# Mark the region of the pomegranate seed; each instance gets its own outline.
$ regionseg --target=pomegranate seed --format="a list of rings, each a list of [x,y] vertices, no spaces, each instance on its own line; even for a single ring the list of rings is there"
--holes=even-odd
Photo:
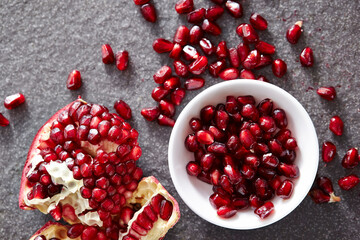
[[[188,43],[189,39],[189,33],[190,35],[189,29],[184,25],[180,25],[182,26],[179,26],[174,36],[173,42],[176,43],[180,44],[182,46],[186,45]]]
[[[83,231],[81,235],[81,239],[84,240],[88,240],[95,239],[98,232],[96,228],[97,227],[89,226],[87,227],[83,230]]]
[[[231,16],[233,16],[235,18],[241,18],[243,14],[243,12],[242,5],[240,3],[233,1],[227,0],[225,4],[226,9],[227,9]]]
[[[210,174],[203,171],[197,176],[198,179],[208,184],[211,184]]]
[[[200,46],[202,50],[206,55],[210,55],[214,53],[215,51],[215,49],[213,45],[210,40],[206,39],[207,38],[202,38],[199,43]]]
[[[209,198],[210,204],[216,209],[217,209],[223,206],[229,205],[231,202],[231,200],[225,196],[223,196],[219,194],[215,193],[213,193]]]
[[[191,79],[187,79],[185,83],[185,89],[188,90],[195,90],[199,89],[203,87],[205,83],[205,80],[202,78],[189,78]]]
[[[228,177],[231,183],[234,184],[235,184],[239,183],[242,179],[241,173],[236,169],[235,169],[230,165],[226,165],[224,168],[224,172]]]
[[[255,209],[254,213],[258,215],[261,219],[263,219],[267,217],[273,212],[274,208],[274,206],[272,202],[267,202],[265,203],[260,207],[256,209]]]
[[[153,75],[153,76],[155,83],[162,84],[168,79],[171,77],[172,71],[170,67],[166,65],[162,67]]]
[[[84,226],[81,224],[75,224],[73,225],[69,228],[67,232],[67,236],[70,238],[75,238],[79,237],[82,233],[84,229]]]
[[[200,56],[200,57],[189,65],[189,70],[192,74],[197,75],[198,75],[202,74],[205,70],[207,66],[208,62],[207,58],[204,56]]]
[[[304,48],[300,55],[300,63],[305,67],[309,67],[313,66],[314,62],[313,51],[311,48],[307,47],[305,48]]]
[[[173,127],[175,123],[176,122],[172,119],[168,117],[161,114],[160,114],[157,120],[159,125],[166,126],[168,126]]]
[[[359,157],[358,150],[355,148],[350,148],[346,153],[342,160],[342,163],[341,163],[344,168],[350,169],[356,167],[359,163]]]
[[[74,70],[69,74],[66,85],[69,90],[76,90],[80,88],[82,84],[81,75],[79,71],[78,70]]]
[[[286,35],[287,40],[292,44],[296,44],[301,35],[302,29],[302,21],[298,21],[287,30]]]
[[[295,150],[297,147],[297,142],[296,142],[295,138],[289,138],[286,142],[284,146],[285,146],[286,149],[291,150]]]
[[[168,95],[170,91],[164,88],[163,86],[159,86],[159,87],[154,88],[152,92],[152,98],[156,101],[158,102],[163,99]]]
[[[265,76],[261,75],[259,75],[257,79],[258,80],[264,82],[269,82]],[[260,61],[261,63],[261,60]]]
[[[339,179],[338,181],[338,185],[344,190],[349,190],[356,186],[359,182],[359,180],[360,180],[358,176],[354,174],[350,174],[352,175],[349,175]]]
[[[255,75],[254,74],[251,70],[246,69],[242,69],[244,70],[241,70],[239,77],[241,79],[255,79]]]
[[[207,9],[206,12],[205,18],[209,20],[210,21],[214,21],[218,19],[220,17],[221,17],[224,11],[223,7],[215,5],[216,6],[212,6]]]
[[[336,154],[336,147],[332,142],[326,141],[328,142],[324,142],[322,146],[322,158],[325,163],[327,163],[331,162],[334,158]]]
[[[253,195],[250,195],[249,200],[250,206],[254,208],[258,208],[262,206],[263,205],[263,201],[257,196],[255,194],[251,194]]]
[[[244,43],[240,43],[237,47],[237,51],[238,53],[239,59],[241,63],[246,59],[250,52],[250,49],[248,45]]]
[[[254,69],[258,64],[260,60],[260,53],[256,50],[252,50],[246,58],[242,63],[244,68],[249,69]]]
[[[119,115],[123,118],[127,120],[131,118],[132,116],[131,109],[128,105],[127,103],[122,100],[119,100],[114,103],[114,108]]]
[[[243,35],[244,36],[242,36],[245,43],[254,43],[258,42],[259,38],[257,33],[251,25],[247,24],[243,24],[240,30],[239,28],[237,31],[238,35],[239,33]],[[241,26],[240,24],[238,28]]]
[[[255,69],[260,69],[264,67],[272,64],[272,60],[273,61],[271,56],[267,55],[265,55],[261,54],[260,56],[260,60],[258,64],[256,65]]]
[[[140,9],[142,15],[146,21],[154,23],[155,21],[156,23],[157,17],[156,10],[153,4],[149,3],[142,5]]]
[[[10,109],[10,110],[19,106],[25,102],[25,98],[23,94],[19,93],[17,93],[6,97],[4,101],[4,104],[5,108]]]
[[[120,51],[116,54],[115,59],[116,57],[116,65],[118,69],[118,70],[123,71],[127,69],[128,65],[129,56],[127,51]]]
[[[178,87],[180,87],[181,83],[180,84],[180,80],[179,78],[175,76],[176,77],[172,77],[168,79],[164,82],[163,86],[165,90],[170,90],[174,89]],[[178,73],[181,74],[183,73],[180,73],[184,67],[186,68],[186,66],[181,66],[182,62],[181,63],[177,63],[179,68],[178,70],[175,70],[180,72]],[[188,70],[184,70],[186,71]],[[175,65],[175,62],[174,63]]]
[[[189,13],[188,12],[187,19],[190,24],[191,23],[198,23],[202,21],[205,15],[206,10],[203,8],[199,8],[201,9],[197,9]]]
[[[92,198],[98,202],[102,202],[106,197],[107,196],[107,192],[105,190],[98,188],[94,188],[92,192]]]
[[[323,191],[324,190],[318,189],[312,189],[309,193],[310,196],[314,202],[318,204],[321,203],[325,203],[330,202],[330,196]]]
[[[165,39],[161,38],[157,39],[153,42],[153,49],[158,53],[164,53],[169,52],[173,49],[174,45],[173,43]]]
[[[243,32],[242,28],[243,30],[243,26],[247,23],[242,23],[239,25],[238,26],[236,29],[236,33],[241,37],[245,36],[244,35]]]
[[[263,100],[258,104],[258,106],[257,107],[260,113],[264,115],[268,115],[272,112],[273,108],[273,103],[271,99],[267,98]]]
[[[10,123],[8,119],[4,117],[4,116],[1,112],[0,114],[0,126],[4,127],[9,125],[9,123]]]
[[[182,46],[180,44],[176,43],[175,43],[173,47],[173,48],[169,54],[169,57],[173,59],[179,59],[181,55],[182,50]]]
[[[204,31],[212,35],[216,36],[220,35],[222,31],[221,32],[221,28],[216,24],[217,23],[211,22],[207,19],[206,18],[203,22],[201,27],[203,31]]]
[[[113,51],[110,45],[108,44],[103,44],[101,48],[102,56],[102,60],[104,64],[110,64],[114,63],[115,59]]]
[[[200,166],[196,162],[192,161],[188,163],[186,167],[187,173],[192,176],[198,176],[200,174],[201,170]]]
[[[208,106],[203,107],[200,112],[200,116],[201,120],[205,123],[208,123],[214,118],[215,114],[215,107],[211,105],[206,105]]]
[[[134,3],[137,5],[142,5],[147,3],[151,0],[134,0]]]
[[[293,185],[292,181],[285,179],[277,189],[276,194],[280,197],[286,199],[290,198],[291,195],[293,191],[294,183]]]
[[[283,175],[290,178],[297,178],[299,175],[299,170],[297,166],[295,165],[291,165],[284,163],[280,163],[278,167],[279,172]]]
[[[141,110],[141,114],[145,119],[149,121],[153,121],[159,117],[160,113],[160,111],[158,107],[150,107],[148,108],[144,108]]]
[[[240,60],[237,49],[233,48],[230,48],[229,51],[229,57],[231,65],[235,68],[238,68],[240,65]]]
[[[285,128],[286,128],[288,123],[285,111],[281,109],[278,109],[278,108],[274,110],[272,116],[275,121],[276,124],[280,129]]]
[[[329,128],[335,135],[340,136],[343,134],[343,130],[344,126],[343,122],[340,117],[336,115],[337,116],[332,117],[330,120]]]
[[[194,7],[193,0],[180,0],[176,3],[175,8],[176,12],[179,14],[189,13],[189,12],[193,11]]]
[[[330,179],[326,177],[320,177],[318,178],[317,179],[317,185],[325,192],[330,195],[330,199],[329,202],[337,202],[341,201],[341,198],[337,196],[335,196],[332,183]]]
[[[198,44],[203,35],[202,29],[198,26],[197,25],[193,26],[190,30],[190,34],[189,41],[190,44]]]
[[[263,166],[267,168],[275,168],[279,165],[279,161],[278,158],[271,153],[266,153],[268,154],[264,154],[262,157],[261,163],[262,165]]]
[[[266,30],[267,28],[268,23],[267,22],[261,15],[257,13],[253,13],[250,17],[250,22],[253,27],[258,30]]]
[[[196,133],[196,137],[199,143],[208,145],[213,143],[214,142],[214,138],[212,134],[210,134],[212,133],[206,130],[201,130],[197,132]]]
[[[273,61],[272,65],[272,69],[273,73],[275,76],[280,78],[284,76],[287,70],[287,66],[285,62],[284,61],[280,59],[277,59]]]
[[[172,214],[173,208],[173,206],[171,202],[167,200],[163,200],[161,203],[160,210],[160,218],[166,221],[168,221],[170,218]]]
[[[217,211],[218,216],[222,218],[229,218],[233,217],[236,213],[237,211],[233,206],[229,205],[230,206],[224,206],[220,207]],[[228,0],[227,2],[229,2]]]
[[[234,68],[228,68],[224,70],[219,74],[219,77],[224,80],[231,80],[239,78],[239,73],[238,69]]]
[[[227,46],[225,41],[220,41],[216,49],[216,55],[219,60],[225,59],[227,57],[228,53],[228,51]]]
[[[270,54],[270,55],[275,53],[275,46],[272,45],[268,43],[263,41],[259,41],[255,46],[255,47],[260,53],[265,54]]]
[[[330,86],[331,87],[321,87],[317,89],[317,94],[323,98],[330,101],[334,99],[336,96],[336,91],[334,87]]]
[[[176,88],[171,94],[170,99],[171,97],[171,102],[176,105],[180,105],[185,96],[185,89],[183,88]]]
[[[186,77],[188,74],[188,69],[186,64],[180,60],[176,60],[176,62],[175,60],[173,64],[174,66],[175,72],[178,76],[182,77]]]
[[[160,112],[166,116],[170,117],[174,116],[175,112],[175,108],[173,104],[167,100],[162,100],[159,102],[159,106]]]
[[[259,117],[259,112],[255,106],[255,105],[248,103],[243,106],[241,110],[241,115],[255,122],[258,121]]]
[[[214,121],[216,125],[220,130],[225,131],[229,122],[229,116],[226,111],[221,110],[217,110],[215,114],[215,118]]]
[[[182,50],[184,54],[184,58],[188,61],[192,61],[198,59],[200,55],[199,54],[196,49],[197,48],[191,47],[193,46],[186,45]]]
[[[218,77],[220,73],[224,68],[226,63],[225,64],[225,60],[220,60],[222,61],[217,61],[209,65],[209,72],[212,76],[217,77]]]
[[[192,118],[189,123],[190,127],[194,132],[198,131],[202,129],[202,124],[200,119],[196,118]]]
[[[212,2],[216,4],[221,5],[226,1],[224,0],[211,0]]]
[[[239,138],[241,143],[246,149],[250,149],[251,146],[255,143],[255,139],[254,137],[248,129],[244,129],[242,130],[241,130]]]

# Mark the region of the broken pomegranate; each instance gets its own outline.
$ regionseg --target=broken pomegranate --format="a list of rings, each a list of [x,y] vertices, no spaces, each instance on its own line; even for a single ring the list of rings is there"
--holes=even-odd
[[[15,108],[19,106],[25,102],[25,98],[23,94],[19,93],[17,93],[6,97],[4,101],[4,107],[10,110]]]
[[[88,103],[80,98],[57,112],[38,132],[30,148],[23,172],[19,197],[19,208],[26,210],[37,209],[44,213],[49,213],[57,220],[62,218],[67,222],[72,225],[62,239],[67,236],[71,238],[80,236],[82,240],[99,238],[104,239],[145,239],[149,236],[156,238],[162,238],[165,234],[178,220],[180,215],[177,202],[162,186],[154,177],[141,178],[143,174],[141,168],[137,167],[136,161],[140,158],[142,151],[138,144],[138,132],[119,116],[101,105]],[[61,230],[62,226],[49,224],[45,229],[55,228]],[[44,235],[43,230],[40,235]]]

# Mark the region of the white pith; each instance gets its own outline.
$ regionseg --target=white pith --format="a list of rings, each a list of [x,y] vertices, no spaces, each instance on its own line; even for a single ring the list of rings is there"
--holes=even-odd
[[[60,239],[63,240],[80,240],[80,237],[78,237],[74,239],[67,237],[67,228],[58,224],[53,224],[51,225],[50,225],[41,231],[41,233],[33,235],[29,240],[34,240],[37,236],[42,235],[43,235],[47,238],[45,239],[50,239],[55,237]]]

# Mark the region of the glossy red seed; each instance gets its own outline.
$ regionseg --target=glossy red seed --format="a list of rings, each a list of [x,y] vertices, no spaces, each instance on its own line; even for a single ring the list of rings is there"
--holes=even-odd
[[[214,138],[211,132],[210,132],[206,130],[201,130],[197,132],[196,133],[196,137],[199,143],[208,145],[213,143],[214,142]]]
[[[250,17],[250,22],[253,27],[258,30],[266,30],[268,25],[267,21],[259,14],[257,13],[253,13]]]
[[[248,129],[244,129],[242,130],[241,131],[239,137],[241,143],[246,149],[250,149],[251,146],[255,143],[255,139],[254,137]]]
[[[291,195],[293,191],[294,185],[292,182],[292,181],[286,179],[286,180],[283,181],[279,187],[278,187],[276,192],[277,196],[282,197],[280,198],[286,199],[290,198]]]
[[[300,63],[305,67],[309,67],[313,66],[314,62],[313,51],[310,47],[305,47],[307,48],[304,48],[300,55]]]
[[[103,44],[101,48],[102,58],[103,63],[106,64],[110,64],[114,63],[115,59],[113,51],[110,45],[108,44]]]
[[[258,215],[261,219],[263,219],[267,217],[273,212],[274,208],[274,206],[272,202],[267,202],[265,203],[260,207],[256,209],[255,209],[254,213]]]
[[[223,70],[219,75],[220,78],[224,80],[231,80],[239,78],[239,70],[235,68],[226,68],[228,69]]]
[[[175,112],[175,107],[170,101],[166,100],[161,100],[159,103],[159,108],[161,113],[166,116],[170,117],[174,116]]]
[[[263,201],[257,196],[254,194],[252,194],[249,196],[249,200],[250,206],[254,208],[258,208],[262,206],[263,205]]]
[[[260,60],[258,64],[256,65],[255,69],[260,69],[264,67],[272,64],[272,60],[273,61],[271,56],[269,55],[265,55],[261,54],[260,56]]]
[[[191,23],[198,23],[202,21],[205,15],[206,10],[204,8],[201,8],[197,9],[189,13],[188,12],[187,19],[190,24]]]
[[[175,120],[172,119],[164,115],[160,114],[157,120],[159,125],[166,126],[168,126],[173,127],[175,123]]]
[[[344,157],[343,158],[341,163],[344,168],[351,169],[355,167],[359,164],[359,157],[358,150],[355,148],[350,148],[346,153]]]
[[[285,62],[284,61],[280,59],[277,59],[273,61],[272,65],[272,69],[273,73],[275,76],[280,78],[284,76],[287,70],[287,66]]]
[[[326,177],[320,177],[316,179],[316,182],[319,187],[324,191],[329,194],[335,193],[334,192],[332,183],[330,179]]]
[[[330,120],[329,128],[335,135],[340,136],[343,134],[343,130],[344,126],[342,119],[338,116],[337,115],[333,117]]]
[[[180,87],[181,83],[179,77],[175,77],[177,76],[167,79],[164,83],[163,86],[165,90],[171,90]],[[177,71],[178,74],[183,74],[183,71],[185,71],[187,75],[187,70],[188,69],[183,70],[188,66],[181,64],[185,64],[183,62],[179,63],[181,62],[176,61],[177,69],[174,70]],[[175,66],[175,61],[174,64]]]
[[[173,47],[173,48],[169,54],[169,57],[173,59],[179,59],[181,55],[182,51],[182,46],[180,45],[181,44],[175,43]]]
[[[217,211],[218,216],[222,218],[230,218],[234,216],[238,210],[233,207],[234,206],[228,205],[230,206],[224,206],[220,207]]]
[[[213,165],[214,161],[215,161],[215,157],[214,154],[210,153],[207,153],[203,155],[200,160],[200,163],[202,170],[206,172],[210,170]]]
[[[97,227],[89,226],[87,227],[83,230],[83,231],[81,235],[81,239],[84,240],[90,240],[95,239],[98,232],[99,231],[95,228]]]
[[[128,66],[129,56],[128,52],[126,51],[120,51],[116,54],[115,59],[116,57],[116,65],[118,69],[118,70],[122,71],[126,70]]]
[[[208,123],[214,118],[215,114],[215,107],[211,105],[206,105],[208,106],[203,107],[200,112],[200,118],[204,123]]]
[[[149,3],[142,5],[140,9],[142,15],[146,21],[154,23],[155,21],[156,23],[157,17],[156,10],[153,4]]]
[[[4,104],[5,108],[10,109],[10,110],[15,108],[19,106],[25,102],[25,98],[23,94],[19,93],[17,93],[6,97],[4,101]]]
[[[287,40],[292,44],[296,44],[301,35],[302,29],[302,21],[298,21],[287,30],[286,35]]]
[[[198,176],[200,174],[201,170],[200,166],[196,162],[192,161],[188,163],[186,167],[187,173],[192,176]]]
[[[220,60],[222,61],[217,61],[209,65],[209,72],[212,76],[217,77],[218,77],[221,72],[225,67],[226,63],[225,60]]]
[[[203,73],[206,69],[208,62],[207,58],[204,56],[200,56],[200,57],[189,65],[189,70],[192,74],[199,75]]]
[[[297,148],[297,144],[296,139],[291,137],[292,138],[287,139],[287,140],[284,145],[285,148],[289,150],[295,150]]]
[[[188,68],[186,64],[180,60],[176,60],[175,62],[174,60],[173,66],[174,64],[174,69],[176,74],[181,77],[186,77],[188,74]]]
[[[279,165],[279,161],[277,157],[271,153],[267,153],[263,155],[261,161],[262,166],[266,167],[267,168],[275,168]]]
[[[170,67],[166,65],[162,67],[153,75],[154,82],[159,84],[163,84],[165,81],[166,80],[171,77],[172,71]]]
[[[147,3],[151,0],[134,0],[134,3],[137,5],[142,5]]]
[[[255,75],[252,71],[247,69],[242,69],[244,70],[241,70],[239,77],[241,79],[255,79]]]
[[[131,118],[132,116],[132,114],[131,109],[127,103],[122,100],[119,100],[114,103],[114,108],[119,115],[123,118],[127,120]]]
[[[66,85],[69,90],[76,90],[80,88],[82,84],[81,75],[79,71],[78,70],[74,70],[69,74]]]
[[[174,45],[173,43],[165,39],[161,38],[157,39],[153,42],[153,49],[158,53],[162,53],[169,52],[173,49]]]
[[[336,91],[334,87],[330,86],[328,87],[321,87],[317,89],[317,94],[321,97],[325,99],[330,101],[334,99],[336,96]]]
[[[225,6],[227,10],[230,14],[232,16],[235,18],[241,18],[243,14],[243,12],[242,5],[239,3],[235,1],[226,0]]]
[[[172,103],[176,105],[180,105],[185,96],[186,93],[184,88],[176,88],[171,94],[170,96],[171,100]]]
[[[203,52],[207,55],[211,55],[215,52],[215,48],[213,44],[212,45],[211,41],[205,38],[202,38],[199,43],[200,46]]]
[[[67,236],[70,238],[75,238],[79,237],[82,233],[85,227],[83,226],[85,225],[79,224],[75,224],[73,225],[69,228],[67,232]]]
[[[202,30],[199,26],[196,25],[194,26],[190,29],[189,43],[192,44],[198,44],[203,35],[203,31]]]
[[[222,31],[221,29],[216,23],[212,22],[211,22],[207,19],[205,19],[202,24],[202,30],[212,35],[216,36],[220,35]]]
[[[198,131],[202,129],[202,124],[200,119],[196,118],[192,118],[189,122],[190,127],[194,132]]]
[[[232,66],[232,67],[237,68],[239,67],[241,62],[240,61],[240,60],[237,49],[233,48],[230,48],[229,51],[229,59]]]
[[[288,123],[285,111],[281,109],[277,108],[278,109],[274,109],[272,116],[275,121],[276,124],[280,129],[285,128],[287,127]]]
[[[354,174],[353,174],[346,176],[339,179],[338,181],[338,185],[344,190],[349,190],[356,186],[359,182],[360,180],[358,176]]]
[[[193,11],[194,7],[193,0],[180,0],[176,3],[175,8],[176,12],[179,14],[189,13],[189,12]]]
[[[165,220],[163,221],[168,221],[170,218],[172,214],[173,210],[173,206],[171,202],[167,200],[163,200],[161,203],[160,210],[160,214],[159,214],[161,219]]]
[[[284,163],[280,163],[278,167],[279,172],[283,175],[290,178],[297,178],[299,175],[299,170],[297,166],[296,165],[292,165]]]
[[[327,141],[323,143],[322,148],[322,158],[325,163],[327,163],[331,162],[334,158],[336,154],[336,146],[331,142]]]
[[[212,6],[207,9],[206,12],[205,18],[209,20],[210,21],[214,21],[218,19],[220,17],[221,17],[224,11],[223,7],[216,5],[214,6]]]
[[[270,55],[275,53],[275,46],[272,45],[268,43],[263,41],[259,41],[255,46],[255,47],[260,53],[265,54],[270,54]]]
[[[180,25],[182,26],[179,26],[174,36],[173,41],[175,43],[177,43],[183,46],[187,44],[189,40],[189,29],[184,25]]]
[[[246,58],[242,63],[243,67],[246,69],[254,69],[258,64],[260,60],[260,53],[256,50],[252,50]]]
[[[182,50],[184,58],[185,58],[185,60],[189,61],[193,61],[199,58],[200,55],[199,54],[197,50],[193,47],[189,45],[185,45],[187,46],[184,46]]]
[[[209,198],[210,204],[216,209],[217,209],[223,206],[229,205],[231,202],[231,200],[225,196],[223,196],[217,193],[213,193]]]
[[[227,46],[225,41],[220,41],[216,49],[216,55],[219,61],[220,60],[225,59],[227,57],[228,53],[228,51]]]
[[[214,3],[220,5],[224,3],[226,1],[224,0],[210,0]]]
[[[318,189],[312,189],[309,193],[310,196],[314,202],[318,204],[322,203],[326,203],[330,201],[330,196],[323,191],[324,190]]]
[[[244,43],[240,43],[237,47],[237,50],[240,62],[242,63],[246,58],[249,55],[250,49],[248,45]]]
[[[152,98],[156,101],[158,102],[163,99],[168,95],[170,91],[165,89],[163,86],[158,86],[160,87],[155,87],[152,92]]]
[[[205,83],[205,80],[202,78],[190,78],[185,81],[185,89],[188,90],[195,90],[199,89],[203,87]]]
[[[245,43],[254,43],[258,42],[259,38],[257,32],[255,30],[251,25],[247,24],[243,24],[241,28],[237,32],[242,34],[243,35],[242,37]]]

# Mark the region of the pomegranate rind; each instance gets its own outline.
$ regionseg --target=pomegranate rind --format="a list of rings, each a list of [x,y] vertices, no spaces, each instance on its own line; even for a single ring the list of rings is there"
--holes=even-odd
[[[31,236],[29,240],[34,240],[37,236],[42,235],[43,235],[47,238],[45,239],[57,238],[63,240],[69,240],[71,239],[67,237],[67,231],[68,231],[67,227],[59,223],[49,221],[32,236]],[[73,240],[79,240],[82,238],[78,237],[77,238],[73,238]]]
[[[58,116],[61,112],[70,108],[74,102],[71,102],[71,103],[67,105],[63,108],[56,112],[38,131],[29,149],[29,150],[25,164],[23,169],[20,187],[19,196],[19,207],[24,210],[33,210],[36,208],[26,205],[25,202],[26,194],[29,190],[29,187],[27,185],[28,180],[26,176],[28,172],[31,168],[32,161],[31,161],[34,157],[40,153],[38,146],[40,145],[40,141],[45,135],[45,134],[49,135],[51,124],[54,120],[56,120]]]

